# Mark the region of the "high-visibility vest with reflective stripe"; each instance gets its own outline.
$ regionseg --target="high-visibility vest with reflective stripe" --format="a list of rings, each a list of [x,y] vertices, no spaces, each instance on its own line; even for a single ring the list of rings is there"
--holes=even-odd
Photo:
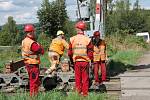
[[[106,46],[104,45],[100,45],[100,60],[102,61],[106,60]]]
[[[62,55],[64,52],[65,48],[68,49],[69,47],[68,43],[63,39],[56,38],[54,39],[53,39],[51,44],[50,45],[49,50],[52,51],[56,52],[60,55]]]
[[[24,60],[24,63],[29,64],[40,64],[40,59],[39,55],[35,55],[31,50],[31,46],[34,41],[35,43],[35,41],[27,37],[22,41],[22,56]]]
[[[89,58],[87,54],[87,46],[90,42],[90,38],[86,37],[88,36],[77,34],[79,35],[74,36],[70,38],[70,41],[72,45],[73,54],[73,58],[74,62],[79,61],[84,61],[89,62],[90,59]]]
[[[94,51],[93,55],[94,57],[94,61],[97,61],[106,60],[106,47],[104,43],[99,43],[101,44],[97,47],[98,46],[94,46]],[[102,42],[104,42],[103,40]]]
[[[94,59],[92,60],[96,61],[100,61],[100,51],[99,47],[94,46],[94,54],[93,52]]]

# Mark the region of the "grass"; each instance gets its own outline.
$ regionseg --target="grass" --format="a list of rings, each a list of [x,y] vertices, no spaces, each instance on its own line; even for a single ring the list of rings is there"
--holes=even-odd
[[[0,47],[0,70],[2,71],[6,63],[10,62],[11,61],[16,61],[22,59],[21,56],[21,51],[16,47],[10,47],[12,48],[2,49]],[[41,62],[40,66],[43,67],[49,67],[50,65],[50,63],[48,59],[48,55],[46,51],[45,54],[41,56]]]
[[[16,47],[9,47],[11,48],[3,49],[0,48],[0,71],[3,67],[4,68],[5,63],[7,63],[11,61],[15,61],[19,59],[21,59],[21,54],[22,53],[18,52],[18,48]]]
[[[121,51],[117,52],[114,56],[113,55],[111,59],[115,60],[115,61],[124,63],[125,64],[135,64],[137,59],[142,55],[142,52],[138,51],[130,50],[126,51]]]
[[[49,67],[50,66],[50,62],[48,58],[48,52],[44,52],[46,53],[40,57],[41,61],[41,62],[40,66],[43,67]]]
[[[143,41],[144,40],[133,35],[125,35],[115,34],[110,36],[109,36],[105,38],[107,45],[107,51],[108,55],[111,60],[108,65],[107,68],[107,72],[108,76],[114,76],[119,74],[127,70],[132,70],[134,66],[131,66],[135,64],[136,64],[137,60],[142,56],[143,52],[144,52],[149,49],[149,48],[148,44]]]
[[[129,50],[127,51],[119,51],[114,55],[110,58],[111,60],[107,66],[107,76],[115,76],[128,70],[131,70],[135,67],[132,65],[136,64],[137,59],[142,55],[142,52],[138,51]]]
[[[30,97],[28,92],[24,93],[17,93],[12,95],[10,94],[1,93],[0,96],[1,100],[10,100],[11,97],[11,100],[116,100],[116,98],[115,98],[111,96],[111,97],[104,93],[93,93],[95,92],[88,93],[90,94],[86,97],[81,96],[74,92],[69,93],[69,95],[66,95],[66,94],[62,92],[50,91],[51,92],[45,92],[47,93],[43,92],[40,92],[37,96],[30,98],[32,97]]]

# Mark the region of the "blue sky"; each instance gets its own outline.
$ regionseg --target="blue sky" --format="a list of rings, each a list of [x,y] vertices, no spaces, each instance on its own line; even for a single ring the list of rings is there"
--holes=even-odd
[[[150,9],[150,0],[139,0],[139,5],[140,3],[141,8]],[[131,2],[132,3],[133,3],[137,0],[130,0]]]
[[[7,22],[8,15],[9,16],[13,16],[15,21],[17,22],[17,24],[27,23],[31,23],[38,22],[38,21],[36,13],[41,4],[42,0],[0,0],[0,25],[2,25]],[[70,18],[71,19],[75,19],[76,17],[76,8],[77,8],[76,4],[76,0],[66,0],[67,9],[68,15]],[[141,8],[150,9],[150,0],[139,0],[139,2],[141,6]],[[135,0],[130,0],[131,3],[135,2]],[[51,0],[50,0],[48,1],[53,1]]]

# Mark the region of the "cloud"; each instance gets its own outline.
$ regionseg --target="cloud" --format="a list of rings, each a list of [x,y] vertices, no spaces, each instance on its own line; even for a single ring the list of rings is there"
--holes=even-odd
[[[17,23],[21,24],[22,23],[32,23],[36,22],[34,23],[38,22],[37,16],[36,13],[38,9],[40,6],[42,0],[0,0],[0,25],[2,25],[6,23],[7,22],[7,18],[8,16],[12,16],[16,22]]]
[[[6,23],[7,21],[7,17],[12,16],[16,22],[17,24],[26,23],[34,23],[38,22],[37,15],[37,11],[40,6],[41,6],[42,0],[0,0],[0,25],[2,25]],[[74,8],[75,8],[74,4],[76,4],[76,0],[66,0],[67,10],[68,14],[71,19],[74,19],[74,16],[76,16],[76,13]],[[55,0],[49,0],[51,2]],[[74,6],[71,6],[72,5]]]
[[[16,22],[17,24],[24,23],[34,23],[38,22],[37,15],[37,11],[38,9],[41,5],[42,0],[0,0],[0,25],[2,25],[6,23],[7,21],[7,17],[12,16]],[[55,1],[53,0],[48,0],[51,1]]]
[[[145,9],[150,10],[150,6],[143,6],[145,7],[141,6],[142,9]]]
[[[37,13],[38,8],[40,8],[42,1],[43,0],[0,0],[0,25],[2,25],[6,23],[7,22],[7,18],[8,16],[12,16],[17,23],[29,23],[38,22],[37,16],[36,11]],[[75,0],[66,0],[66,4],[67,8],[66,9],[71,20],[74,20],[78,17],[76,17],[77,1]],[[148,9],[150,9],[150,0],[139,0],[139,2],[141,6],[141,8]],[[132,5],[135,1],[136,0],[131,0]],[[55,0],[49,0],[51,2]]]
[[[0,11],[11,11],[16,10],[17,7],[13,4],[12,5],[12,1],[5,2],[7,1],[3,2],[1,0],[0,5],[0,9],[1,7]]]
[[[35,6],[40,6],[40,4],[42,0],[14,0],[11,2],[15,5],[23,7],[31,7],[37,5]]]

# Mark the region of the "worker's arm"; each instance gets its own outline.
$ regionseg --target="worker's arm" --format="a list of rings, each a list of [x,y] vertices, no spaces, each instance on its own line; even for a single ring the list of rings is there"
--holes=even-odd
[[[69,49],[69,44],[65,41],[67,40],[63,40],[63,44],[66,49]]]
[[[72,45],[73,44],[69,43],[68,55],[72,64],[73,64],[73,57],[72,59],[73,55]]]
[[[35,52],[35,54],[42,54],[43,55],[44,54],[44,50],[42,46],[35,42],[33,43],[32,43],[31,47],[31,51]]]
[[[93,56],[94,50],[94,46],[91,41],[87,46],[87,54],[91,61],[93,61]]]

